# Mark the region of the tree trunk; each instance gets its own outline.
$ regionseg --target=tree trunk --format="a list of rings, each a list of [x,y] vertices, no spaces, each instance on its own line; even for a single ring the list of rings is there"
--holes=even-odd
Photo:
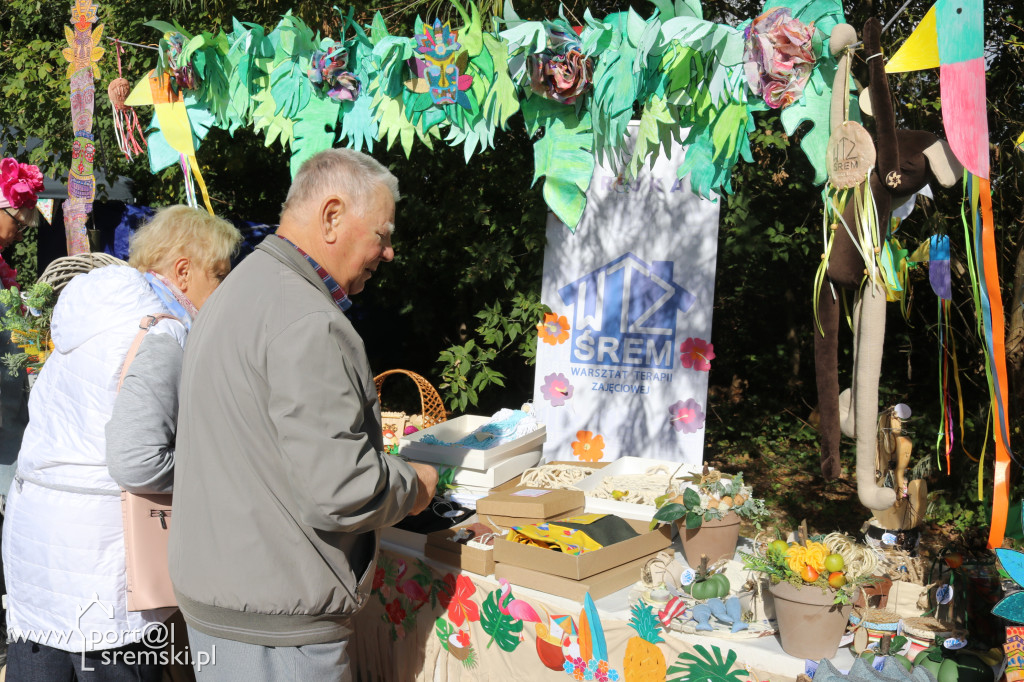
[[[1022,246],[1017,255],[1013,280],[1013,289],[1006,342],[1006,356],[1010,378],[1010,386],[1013,390],[1013,401],[1018,405],[1024,404],[1024,246]]]

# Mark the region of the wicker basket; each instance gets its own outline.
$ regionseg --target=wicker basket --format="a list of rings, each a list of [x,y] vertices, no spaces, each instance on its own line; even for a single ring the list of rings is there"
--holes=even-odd
[[[75,276],[86,273],[94,269],[114,264],[121,265],[127,265],[127,263],[105,253],[98,252],[58,258],[50,263],[37,281],[48,283],[53,287],[55,294],[59,295],[64,286]]]
[[[394,374],[401,374],[407,376],[413,380],[418,388],[421,406],[422,428],[426,428],[447,420],[443,403],[435,388],[423,377],[413,372],[400,369],[386,371],[376,376],[374,380],[379,400],[381,396],[382,385],[387,377]],[[391,430],[398,438],[402,436],[412,417],[404,412],[382,412],[382,423],[384,430]]]

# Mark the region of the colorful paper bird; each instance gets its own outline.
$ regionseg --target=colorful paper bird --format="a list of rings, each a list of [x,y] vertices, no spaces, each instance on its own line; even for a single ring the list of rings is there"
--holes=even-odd
[[[188,168],[199,185],[205,205],[210,214],[214,214],[206,186],[201,174],[196,157],[197,145],[193,135],[187,107],[182,93],[172,88],[170,77],[166,72],[158,72],[154,70],[150,72],[147,78],[139,82],[124,103],[129,106],[152,105],[160,129],[159,133],[170,147],[181,156],[183,169]],[[150,145],[152,149],[153,141],[151,135]]]
[[[995,427],[995,459],[993,508],[989,539],[990,548],[1001,547],[1004,535],[1009,502],[1009,465],[1012,458],[1007,418],[1008,394],[1005,355],[1005,324],[997,265],[991,195],[985,87],[984,36],[984,0],[938,0],[927,12],[915,30],[886,66],[887,73],[904,72],[938,67],[944,128],[952,150],[957,158],[976,180],[968,179],[975,233],[975,251],[979,276],[980,313],[983,318],[986,352],[991,380],[991,396]]]
[[[989,179],[988,129],[986,112],[983,25],[983,0],[940,0],[932,6],[904,44],[886,65],[887,73],[904,72],[940,68],[940,91],[944,126],[949,143],[958,160],[975,176]]]

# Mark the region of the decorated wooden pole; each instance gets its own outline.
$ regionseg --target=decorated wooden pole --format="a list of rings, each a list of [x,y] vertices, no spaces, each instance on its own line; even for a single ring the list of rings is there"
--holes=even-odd
[[[94,104],[94,81],[100,74],[97,63],[105,51],[98,44],[102,36],[103,24],[93,27],[97,19],[96,6],[91,0],[76,0],[71,13],[74,30],[64,27],[69,47],[63,50],[63,56],[69,63],[67,76],[70,80],[72,124],[75,136],[72,151],[72,161],[68,179],[68,199],[63,203],[68,256],[90,252],[86,232],[86,223],[95,195],[95,180],[93,168],[95,153],[94,137],[92,133]]]

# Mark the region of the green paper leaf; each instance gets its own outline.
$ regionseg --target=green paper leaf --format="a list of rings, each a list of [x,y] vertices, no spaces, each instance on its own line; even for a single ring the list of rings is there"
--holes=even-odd
[[[688,508],[692,509],[700,506],[700,495],[692,488],[686,488],[683,493],[684,505]]]
[[[660,151],[668,148],[679,129],[679,122],[674,113],[661,98],[654,96],[646,105],[640,120],[633,152],[630,162],[627,168],[627,176],[632,179],[638,174],[641,167],[652,166]]]
[[[482,112],[492,127],[506,129],[509,118],[521,108],[514,83],[505,68],[501,68],[494,71],[491,84],[483,101]],[[484,47],[489,53],[493,64],[505,65],[508,61],[508,49],[506,44],[486,33],[483,38]]]
[[[681,653],[673,664],[667,671],[667,682],[680,682],[691,679],[700,680],[704,682],[743,682],[747,676],[742,668],[735,666],[737,655],[735,651],[729,650],[727,656],[723,658],[721,650],[715,646],[711,646],[711,652],[703,646],[698,644],[693,647],[699,656],[691,653]]]
[[[700,513],[694,512],[688,512],[685,517],[685,524],[687,529],[691,530],[700,528],[704,519]]]
[[[307,105],[299,114],[293,128],[294,139],[291,146],[293,151],[290,161],[291,173],[293,180],[304,161],[321,151],[332,148],[335,142],[338,119],[341,107],[339,102],[328,97],[312,96]]]
[[[452,634],[455,634],[456,630],[452,624],[443,616],[440,616],[435,622],[435,633],[445,650],[449,650],[449,639]]]
[[[265,130],[265,146],[270,147],[274,141],[279,141],[284,148],[289,149],[293,136],[293,121],[289,118],[275,113],[277,106],[269,89],[264,89],[253,96],[254,101],[258,103],[253,113],[254,132]]]
[[[277,106],[275,113],[294,120],[298,114],[308,103],[312,94],[312,87],[307,75],[307,69],[300,64],[298,59],[288,59],[277,64],[270,75],[270,87],[273,98]]]
[[[599,160],[615,166],[625,141],[627,128],[632,116],[632,108],[637,95],[638,77],[633,71],[632,64],[636,49],[623,40],[619,50],[606,52],[599,61],[594,76],[594,96],[590,107],[593,115],[594,143]]]
[[[997,616],[1011,622],[1018,623],[1024,623],[1024,592],[1016,592],[1003,599],[994,606],[992,610],[992,615]]]
[[[671,523],[681,518],[686,514],[686,510],[683,505],[676,503],[668,503],[657,510],[653,517],[655,520],[667,523]]]
[[[178,28],[175,26],[167,22],[159,20],[153,20],[144,23],[145,26],[153,28],[162,33],[161,34],[178,32]]]
[[[534,184],[540,176],[545,176],[543,194],[548,207],[574,232],[586,206],[586,191],[592,179],[595,162],[593,151],[593,134],[589,113],[585,112],[581,120],[577,120],[573,114],[552,120],[546,127],[544,136],[534,144],[534,157],[535,161]]]
[[[482,605],[480,623],[482,630],[491,637],[487,647],[496,642],[502,650],[509,652],[514,651],[520,643],[519,633],[523,631],[523,622],[514,618],[510,615],[502,613],[498,606],[498,601],[501,597],[501,590],[492,591]],[[511,599],[511,590],[507,598]]]
[[[826,85],[834,79],[835,65],[833,61],[831,65],[819,61],[810,82],[799,99],[781,112],[780,119],[787,134],[792,136],[806,121],[811,123],[810,129],[805,131],[800,142],[801,147],[815,171],[814,184],[823,184],[827,178],[826,152],[830,131],[831,88]],[[810,87],[813,82],[819,87]]]

